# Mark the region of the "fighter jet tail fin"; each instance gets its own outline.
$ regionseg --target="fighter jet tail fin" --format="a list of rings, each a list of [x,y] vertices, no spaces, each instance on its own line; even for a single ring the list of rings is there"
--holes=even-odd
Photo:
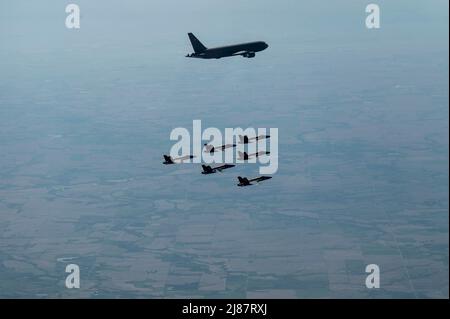
[[[207,48],[195,37],[193,33],[188,33],[189,38],[195,53],[201,53],[207,50]]]
[[[210,167],[212,166],[206,165],[202,165],[203,171],[204,174],[211,173],[213,172],[212,168]]]
[[[249,180],[245,177],[238,176],[239,184],[237,185],[241,186],[245,186],[250,185],[250,184]]]
[[[205,152],[214,153],[215,151],[215,150],[214,146],[204,143],[206,144],[204,144],[205,148]]]
[[[241,160],[248,160],[249,158],[249,154],[248,156],[247,152],[244,152],[238,151],[238,159]]]
[[[174,163],[171,157],[172,156],[164,155],[163,155],[165,162],[163,163],[168,164],[172,164]]]
[[[244,136],[240,135],[239,136],[239,142],[242,144],[247,144],[248,142],[248,138],[245,134]]]

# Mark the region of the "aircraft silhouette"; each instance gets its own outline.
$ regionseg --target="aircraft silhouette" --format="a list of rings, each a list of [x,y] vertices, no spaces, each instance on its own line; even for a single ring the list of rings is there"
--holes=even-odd
[[[186,55],[186,57],[194,58],[211,59],[219,59],[223,57],[237,56],[239,55],[247,58],[251,58],[255,57],[255,53],[264,50],[268,48],[268,44],[262,41],[252,42],[220,47],[210,48],[206,48],[192,33],[188,33],[189,38],[191,43],[194,50],[194,53]]]
[[[270,135],[261,135],[254,137],[250,137],[250,139],[247,135],[241,136],[243,135],[239,135],[239,143],[242,144],[247,144],[254,141],[259,141],[257,140],[263,139],[270,138]]]
[[[176,158],[172,158],[171,156],[167,155],[163,155],[165,162],[164,160],[163,164],[168,165],[173,164],[177,164],[177,162],[183,163],[184,160],[191,159],[195,157],[196,156],[191,155],[188,155]]]
[[[267,155],[271,153],[268,151],[262,151],[255,153],[249,154],[246,152],[244,152],[238,151],[238,159],[241,160],[248,160],[249,158],[262,156],[263,155]]]
[[[236,185],[241,187],[253,185],[252,182],[256,182],[258,183],[265,180],[271,179],[273,177],[267,176],[262,176],[255,178],[249,179],[245,177],[238,176],[239,184]]]
[[[213,167],[205,165],[202,165],[203,170],[202,174],[206,174],[204,175],[216,173],[217,171],[221,172],[222,170],[230,168],[235,167],[235,165],[227,164],[224,165]]]
[[[205,143],[204,145],[205,147],[205,152],[208,153],[213,153],[218,150],[223,151],[227,148],[236,147],[236,144],[227,144],[219,146],[216,147]]]

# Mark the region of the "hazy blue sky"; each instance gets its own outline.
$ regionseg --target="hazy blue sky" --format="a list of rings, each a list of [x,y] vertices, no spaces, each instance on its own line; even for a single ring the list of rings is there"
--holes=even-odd
[[[0,1],[0,297],[357,297],[378,298],[401,297],[448,297],[448,1],[375,1],[381,8],[381,30],[368,30],[365,25],[367,1],[210,1],[75,1],[81,8],[81,30],[67,30],[65,25],[67,1]],[[205,127],[275,127],[279,129],[279,170],[270,181],[244,189],[236,187],[236,177],[257,175],[257,167],[244,164],[215,176],[201,176],[199,165],[163,166],[161,157],[174,144],[168,138],[173,127],[191,127],[193,119],[200,119]],[[265,41],[271,46],[253,59],[237,57],[218,60],[185,59],[192,50],[186,34],[193,31],[207,47],[256,40]],[[64,288],[66,261],[80,264],[83,286],[77,291]],[[382,288],[376,291],[365,288],[365,265],[380,264]]]

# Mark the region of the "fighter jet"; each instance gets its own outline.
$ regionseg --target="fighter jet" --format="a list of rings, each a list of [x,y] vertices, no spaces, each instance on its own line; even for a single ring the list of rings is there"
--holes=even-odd
[[[220,172],[225,169],[231,168],[235,166],[236,165],[226,164],[225,165],[213,167],[205,165],[202,165],[203,170],[202,174],[206,174],[204,175],[216,173],[217,171]]]
[[[249,158],[262,156],[263,155],[267,155],[271,153],[268,151],[261,151],[256,153],[248,154],[245,152],[238,151],[238,155],[239,155],[238,159],[241,160],[248,160]]]
[[[256,182],[258,183],[265,180],[273,178],[269,176],[261,176],[256,178],[250,179],[249,179],[245,177],[238,176],[239,184],[236,185],[241,187],[253,185],[252,182]]]
[[[194,156],[192,155],[188,155],[176,158],[172,158],[171,156],[167,155],[163,155],[165,162],[164,160],[163,164],[168,165],[173,164],[177,164],[177,162],[181,163],[185,160],[194,158]]]
[[[211,59],[219,59],[223,57],[237,56],[239,55],[247,58],[251,58],[255,57],[255,53],[264,50],[268,48],[268,44],[262,41],[239,44],[227,46],[211,48],[206,48],[192,33],[188,33],[189,38],[191,43],[194,50],[194,53],[186,55],[186,57],[194,58]]]
[[[205,153],[213,153],[218,150],[223,151],[228,148],[235,147],[236,147],[236,144],[227,144],[215,147],[211,145],[205,143],[204,145],[205,147]]]
[[[261,135],[254,137],[249,137],[245,135],[244,136],[240,135],[239,136],[239,143],[242,144],[248,144],[250,142],[257,141],[263,139],[270,138],[270,135]]]

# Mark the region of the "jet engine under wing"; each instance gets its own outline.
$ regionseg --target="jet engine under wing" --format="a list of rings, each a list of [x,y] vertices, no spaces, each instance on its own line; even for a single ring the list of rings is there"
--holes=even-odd
[[[242,56],[248,58],[254,58],[256,55],[256,53],[251,51],[241,51],[237,52],[231,55],[234,56]]]

